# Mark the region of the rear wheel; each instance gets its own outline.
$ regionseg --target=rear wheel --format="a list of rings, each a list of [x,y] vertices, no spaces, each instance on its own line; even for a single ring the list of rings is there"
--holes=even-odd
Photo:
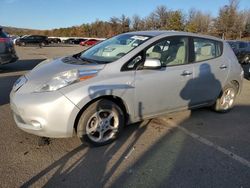
[[[97,101],[90,105],[82,114],[78,123],[77,129],[77,133],[78,135],[84,143],[89,143],[93,145],[98,146],[104,145],[110,143],[116,139],[118,137],[122,130],[124,126],[124,118],[123,113],[120,107],[115,103],[109,100],[103,99],[98,101]]]
[[[25,42],[21,42],[21,46],[26,46],[26,43]]]
[[[216,102],[213,108],[214,108],[215,111],[220,112],[227,112],[233,108],[237,92],[237,88],[232,84],[227,84],[222,91],[221,95],[217,98]]]

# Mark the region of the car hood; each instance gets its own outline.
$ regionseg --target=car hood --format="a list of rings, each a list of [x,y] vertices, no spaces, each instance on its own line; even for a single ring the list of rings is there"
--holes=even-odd
[[[52,60],[46,60],[42,62],[35,67],[29,72],[24,76],[27,78],[27,83],[25,84],[25,88],[26,92],[32,92],[47,82],[51,79],[56,75],[62,72],[75,69],[86,71],[89,70],[100,70],[104,68],[106,64],[89,64],[80,60],[78,60],[72,57],[63,57],[65,58],[60,58]]]

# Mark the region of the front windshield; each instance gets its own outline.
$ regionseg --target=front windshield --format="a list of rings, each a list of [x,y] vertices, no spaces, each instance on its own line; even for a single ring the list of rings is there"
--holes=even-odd
[[[102,63],[107,63],[112,62],[120,58],[125,55],[132,50],[150,38],[149,36],[145,36],[129,34],[122,34],[109,39],[98,44],[87,50],[81,54],[80,58],[83,60],[91,62]]]

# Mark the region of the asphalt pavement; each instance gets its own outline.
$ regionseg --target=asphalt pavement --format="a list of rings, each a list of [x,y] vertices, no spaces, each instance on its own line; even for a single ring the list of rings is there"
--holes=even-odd
[[[243,90],[237,99],[234,109],[225,114],[216,113],[207,108],[170,114],[154,119],[126,126],[122,135],[118,140],[109,145],[95,148],[82,144],[77,137],[61,139],[51,139],[49,143],[43,146],[38,145],[39,137],[24,132],[17,128],[11,114],[9,102],[9,94],[13,84],[18,77],[24,74],[44,59],[63,56],[79,52],[84,48],[79,46],[41,47],[16,47],[17,52],[20,59],[16,63],[0,66],[0,187],[98,187],[144,187],[174,187],[178,188],[197,187],[223,187],[228,188],[232,187],[245,188],[250,187],[250,81],[244,80]]]

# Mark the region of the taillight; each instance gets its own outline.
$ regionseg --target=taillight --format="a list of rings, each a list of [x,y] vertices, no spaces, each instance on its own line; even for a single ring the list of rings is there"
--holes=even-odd
[[[10,39],[8,38],[0,38],[0,43],[10,42]]]

